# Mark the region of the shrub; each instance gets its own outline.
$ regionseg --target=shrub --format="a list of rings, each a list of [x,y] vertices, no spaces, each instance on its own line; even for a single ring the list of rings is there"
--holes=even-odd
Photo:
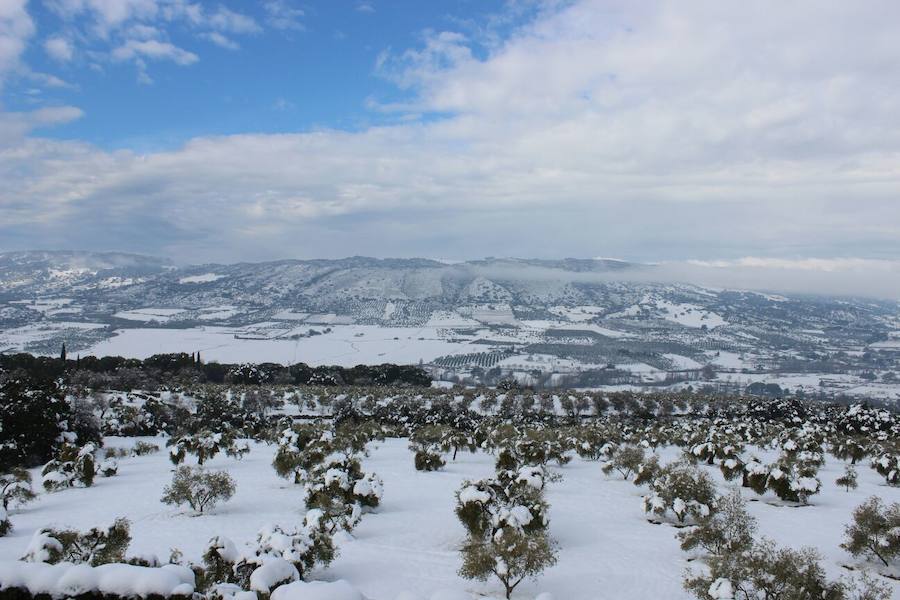
[[[557,563],[556,544],[543,532],[529,534],[514,527],[505,527],[489,538],[477,538],[469,537],[462,547],[463,564],[459,571],[460,576],[470,579],[485,581],[492,575],[496,576],[504,586],[506,599],[510,598],[513,591],[524,579],[538,576],[543,570]]]
[[[226,501],[232,497],[235,492],[235,482],[227,472],[223,471],[211,472],[199,467],[181,466],[176,471],[171,484],[164,489],[164,494],[161,501],[167,504],[175,505],[188,504],[190,508],[201,513],[212,508],[220,501]]]
[[[415,452],[414,459],[414,465],[416,470],[421,471],[435,471],[444,467],[446,463],[440,454],[424,449],[420,449]]]
[[[4,511],[8,510],[12,504],[23,505],[33,500],[36,496],[31,486],[31,476],[29,472],[23,469],[13,469],[10,473],[0,476],[0,498]]]
[[[106,531],[95,527],[84,533],[73,530],[58,530],[51,528],[44,528],[35,533],[22,560],[33,562],[44,562],[55,564],[59,562],[86,563],[95,566],[104,564],[124,562],[126,552],[131,540],[129,520],[119,517]]]
[[[484,581],[493,574],[504,584],[506,599],[524,578],[534,577],[548,567],[556,563],[556,544],[547,534],[547,505],[541,494],[542,483],[535,479],[533,471],[528,471],[521,476],[504,482],[498,479],[487,479],[476,482],[465,482],[457,494],[456,514],[468,532],[467,540],[461,548],[463,564],[459,572],[462,577]],[[541,467],[524,467],[527,470]]]
[[[645,512],[652,512],[662,517],[670,512],[674,514],[679,523],[684,523],[688,517],[698,520],[707,518],[715,508],[716,494],[715,487],[708,474],[687,462],[678,461],[664,466],[650,485],[650,494],[643,499]]]
[[[382,482],[375,474],[363,472],[358,459],[351,457],[343,457],[334,455],[313,469],[306,487],[306,505],[308,509],[318,509],[322,512],[324,521],[329,525],[329,531],[333,532],[339,527],[349,532],[355,527],[361,517],[363,508],[374,508],[378,506],[383,492]]]
[[[728,495],[719,499],[716,512],[707,518],[701,519],[698,526],[684,531],[679,534],[682,550],[688,551],[699,548],[709,555],[738,555],[747,551],[752,547],[754,534],[757,528],[756,520],[746,511],[745,504],[739,492],[735,491]]]
[[[46,491],[50,492],[74,486],[79,483],[85,487],[91,487],[97,471],[94,456],[97,447],[90,443],[79,449],[72,445],[65,445],[61,448],[57,458],[52,460],[45,464],[42,470],[42,484]]]
[[[684,587],[702,600],[717,600],[725,598],[732,600],[757,600],[763,598],[843,600],[845,588],[842,584],[828,582],[816,551],[807,547],[798,551],[790,549],[778,549],[771,541],[765,541],[754,546],[747,552],[737,555],[728,554],[713,556],[708,560],[709,574],[694,576],[689,573]]]
[[[142,441],[138,441],[134,446],[131,451],[133,456],[142,456],[154,453],[160,450],[159,446],[154,444]]]
[[[880,498],[872,496],[853,511],[853,522],[845,527],[845,541],[840,546],[855,556],[863,555],[876,558],[886,566],[900,554],[900,503],[894,503],[886,507]]]
[[[620,446],[614,450],[609,460],[605,462],[602,468],[603,472],[608,475],[614,470],[621,474],[623,479],[629,479],[639,468],[645,459],[643,449],[636,446]]]
[[[858,476],[856,471],[852,464],[847,464],[845,468],[844,474],[836,479],[835,482],[838,486],[845,487],[847,492],[858,487],[857,478]]]

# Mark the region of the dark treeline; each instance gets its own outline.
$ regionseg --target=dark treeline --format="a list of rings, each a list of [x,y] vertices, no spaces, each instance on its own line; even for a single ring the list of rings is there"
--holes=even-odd
[[[67,358],[64,349],[61,358],[36,356],[27,353],[0,354],[0,373],[16,373],[18,377],[36,381],[61,381],[95,389],[115,389],[127,391],[134,389],[152,390],[205,383],[218,384],[251,385],[291,384],[295,385],[425,387],[431,386],[431,377],[420,367],[393,364],[359,365],[353,367],[325,366],[312,367],[302,362],[287,366],[275,363],[243,364],[231,364],[203,361],[200,354],[176,353],[155,355],[143,360],[116,356]]]

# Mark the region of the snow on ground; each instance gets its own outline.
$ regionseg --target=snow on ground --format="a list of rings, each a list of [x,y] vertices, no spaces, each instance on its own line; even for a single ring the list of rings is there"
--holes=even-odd
[[[682,370],[699,369],[703,368],[704,365],[688,357],[676,354],[666,353],[663,356],[671,361],[675,369]]]
[[[658,300],[655,305],[664,312],[664,319],[675,322],[687,327],[699,328],[705,325],[711,329],[728,323],[719,315],[713,312],[707,311],[701,307],[696,305],[683,303],[674,303],[666,301]]]
[[[173,308],[157,308],[150,307],[145,308],[116,312],[113,316],[118,318],[136,321],[165,323],[171,320],[171,318],[186,311],[185,309]]]
[[[335,326],[332,331],[315,336],[296,339],[275,339],[258,333],[255,339],[246,339],[249,334],[246,328],[209,327],[185,329],[148,329],[140,328],[116,330],[116,335],[93,346],[82,354],[117,355],[142,359],[157,353],[202,351],[205,360],[229,363],[252,362],[274,362],[285,364],[304,362],[313,365],[334,365],[349,366],[390,362],[401,364],[415,364],[420,360],[429,361],[443,355],[481,351],[483,347],[442,339],[435,328],[388,328],[376,326],[353,325],[349,326]]]
[[[48,322],[4,330],[0,330],[0,349],[11,348],[22,350],[30,343],[59,337],[67,332],[73,332],[106,328],[104,324],[78,322],[61,322]]]
[[[234,499],[199,517],[187,509],[165,505],[158,501],[173,469],[164,449],[153,455],[119,460],[119,476],[97,479],[94,487],[40,495],[37,501],[12,513],[13,532],[0,540],[0,560],[14,560],[22,555],[34,530],[52,523],[84,529],[110,523],[119,515],[132,520],[131,554],[155,554],[164,560],[174,546],[183,551],[187,559],[198,560],[206,542],[215,535],[226,535],[239,545],[251,540],[262,526],[270,523],[297,524],[303,513],[301,488],[277,477],[270,465],[275,448],[253,442],[251,453],[241,461],[218,455],[208,467],[228,470],[238,483]],[[394,439],[370,446],[371,455],[363,465],[384,479],[385,498],[376,513],[365,515],[352,537],[339,538],[340,554],[329,568],[314,571],[311,578],[330,581],[345,578],[373,600],[392,600],[404,590],[426,598],[437,589],[466,591],[473,598],[502,595],[498,582],[470,582],[457,577],[463,529],[453,513],[454,493],[464,480],[492,475],[493,456],[462,453],[442,471],[430,473],[415,472],[406,440]],[[600,464],[575,458],[569,465],[558,469],[564,480],[549,485],[550,533],[559,543],[559,562],[536,581],[524,582],[512,597],[530,600],[543,591],[564,600],[685,600],[690,597],[681,587],[683,573],[691,565],[679,548],[674,527],[649,524],[641,508],[642,487],[602,474]],[[853,508],[875,493],[889,503],[900,501],[900,488],[886,487],[875,472],[863,465],[859,469],[859,489],[848,493],[833,484],[844,464],[831,458],[820,473],[824,491],[811,499],[812,506],[797,508],[773,506],[767,500],[749,502],[748,509],[760,521],[760,533],[787,547],[814,546],[824,555],[823,566],[832,579],[848,574],[841,565],[855,563],[838,545]],[[136,440],[109,438],[107,446],[129,446]],[[676,458],[680,452],[670,447],[662,451],[664,462]],[[728,489],[717,470],[709,469],[724,493]],[[895,597],[900,591],[900,583],[881,579],[893,587]],[[149,438],[163,448],[164,439]],[[759,453],[763,461],[775,458],[771,455]],[[743,489],[746,498],[757,497]]]
[[[202,274],[180,278],[178,281],[179,284],[192,284],[213,282],[225,277],[226,276],[213,273]]]

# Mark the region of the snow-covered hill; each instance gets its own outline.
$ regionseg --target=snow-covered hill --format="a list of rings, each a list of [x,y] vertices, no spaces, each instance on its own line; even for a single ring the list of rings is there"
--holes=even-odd
[[[479,369],[496,369],[523,379],[569,378],[574,373],[601,372],[590,380],[597,384],[644,385],[665,379],[677,385],[695,381],[701,367],[732,374],[745,385],[771,374],[795,373],[794,384],[818,390],[825,374],[845,388],[883,395],[878,384],[891,384],[891,373],[900,372],[900,308],[896,302],[863,299],[784,296],[753,291],[710,289],[686,283],[654,282],[656,267],[603,259],[567,260],[489,259],[452,264],[426,259],[379,259],[356,257],[338,260],[295,260],[177,267],[161,259],[121,254],[21,252],[0,254],[0,350],[56,353],[64,340],[72,351],[143,356],[164,351],[206,351],[210,359],[348,364],[391,361],[433,363],[439,376],[466,378]]]

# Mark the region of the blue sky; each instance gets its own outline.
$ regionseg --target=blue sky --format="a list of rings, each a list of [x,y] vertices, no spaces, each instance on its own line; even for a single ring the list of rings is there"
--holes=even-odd
[[[842,0],[645,0],[408,0],[400,1],[0,0],[0,251],[35,248],[127,251],[166,256],[182,262],[336,257],[354,255],[467,259],[487,256],[598,257],[689,263],[691,268],[764,267],[830,271],[877,264],[877,272],[900,274],[900,3],[889,0],[849,3]]]
[[[37,104],[76,105],[85,112],[83,118],[40,133],[50,137],[83,139],[104,148],[165,149],[200,135],[295,132],[324,127],[355,130],[394,120],[395,116],[371,108],[375,104],[395,102],[406,94],[377,72],[378,57],[392,50],[416,46],[431,29],[453,27],[472,30],[504,11],[503,1],[400,0],[380,3],[343,0],[320,2],[279,2],[283,21],[276,21],[264,2],[233,2],[199,3],[211,14],[223,7],[247,19],[245,26],[219,28],[195,24],[187,19],[169,21],[161,39],[197,57],[187,65],[168,59],[144,60],[146,66],[106,59],[96,54],[129,38],[128,26],[101,36],[93,31],[102,17],[88,8],[73,14],[53,2],[29,2],[38,40],[65,39],[73,48],[74,57],[64,60],[55,59],[42,44],[32,44],[22,57],[34,70],[55,75],[67,83],[66,87],[42,90],[26,77],[12,80],[3,91],[4,104],[8,110],[28,110]],[[159,16],[133,19],[159,30]],[[205,37],[213,32],[224,37],[219,44]]]

